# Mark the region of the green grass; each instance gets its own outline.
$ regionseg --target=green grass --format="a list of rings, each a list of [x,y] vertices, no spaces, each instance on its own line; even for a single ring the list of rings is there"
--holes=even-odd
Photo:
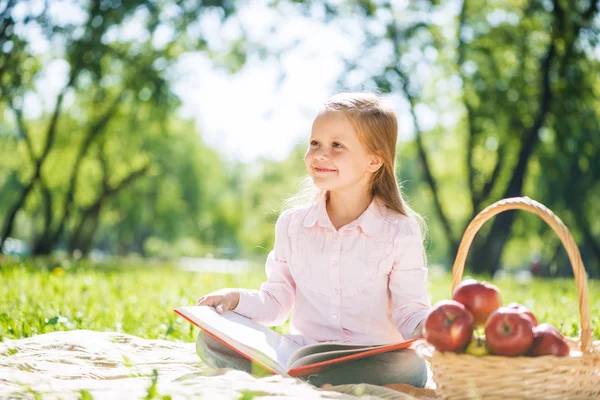
[[[210,291],[225,287],[258,288],[265,277],[260,265],[255,272],[241,275],[188,272],[180,270],[171,265],[145,266],[139,262],[132,266],[125,263],[115,266],[76,265],[65,263],[51,268],[31,262],[25,263],[0,263],[0,338],[16,339],[58,330],[87,329],[102,331],[118,331],[146,338],[191,341],[195,340],[197,329],[191,324],[176,315],[172,310],[178,306],[195,304],[198,297]],[[494,282],[500,287],[505,303],[515,301],[523,303],[532,309],[539,321],[553,324],[568,336],[577,336],[580,323],[577,297],[574,280],[569,279],[543,280],[535,279],[528,284],[520,284],[512,279]],[[432,303],[450,297],[451,277],[447,274],[439,274],[432,271],[429,284]],[[588,281],[593,330],[596,339],[600,337],[600,286],[598,281]],[[287,326],[277,328],[279,332],[287,333]]]
[[[177,306],[195,304],[198,298],[207,292],[224,287],[236,287],[241,286],[258,287],[263,278],[258,274],[247,275],[213,274],[186,272],[170,266],[94,267],[49,268],[22,264],[6,264],[0,268],[0,341],[4,337],[15,339],[53,331],[76,329],[88,329],[100,331],[118,331],[142,337],[189,341],[195,340],[196,328],[173,312]]]

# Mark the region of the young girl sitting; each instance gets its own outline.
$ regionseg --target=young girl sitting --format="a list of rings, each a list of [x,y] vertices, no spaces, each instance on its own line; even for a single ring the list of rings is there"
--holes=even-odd
[[[275,244],[266,261],[267,280],[259,290],[223,289],[201,297],[197,304],[216,307],[217,312],[231,310],[266,325],[284,324],[291,310],[290,331],[294,340],[301,344],[328,341],[368,344],[392,343],[421,336],[421,325],[431,308],[426,289],[427,271],[421,230],[422,220],[403,200],[395,175],[395,155],[398,125],[396,114],[374,94],[360,93],[341,93],[329,98],[314,121],[305,158],[306,167],[315,189],[312,204],[287,210],[280,215],[275,227]],[[319,386],[326,384],[366,383],[380,385],[402,383],[424,388],[427,378],[426,363],[413,349],[408,349],[359,359],[307,378],[309,382]],[[251,362],[200,332],[197,343],[205,363],[214,367],[227,367],[250,371]]]

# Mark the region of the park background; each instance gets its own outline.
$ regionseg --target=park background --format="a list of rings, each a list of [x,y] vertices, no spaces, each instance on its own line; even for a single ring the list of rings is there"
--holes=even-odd
[[[227,286],[258,287],[264,278],[264,261],[273,244],[275,223],[284,198],[293,195],[305,173],[303,159],[312,120],[325,98],[339,90],[375,90],[396,107],[399,116],[398,173],[408,204],[425,217],[429,228],[426,245],[430,266],[432,302],[451,296],[449,272],[464,229],[478,212],[499,199],[526,195],[546,205],[567,224],[578,245],[588,274],[593,332],[599,338],[600,214],[600,14],[598,1],[500,0],[481,2],[447,0],[397,1],[354,0],[190,1],[133,0],[47,1],[0,1],[0,246],[5,254],[0,256],[0,338],[17,339],[57,330],[88,329],[125,332],[142,337],[194,341],[195,329],[172,312],[178,305],[193,304],[202,293]],[[570,263],[557,236],[539,217],[520,211],[503,213],[483,226],[471,248],[466,273],[498,282],[508,301],[519,301],[572,337],[578,335],[578,304]]]

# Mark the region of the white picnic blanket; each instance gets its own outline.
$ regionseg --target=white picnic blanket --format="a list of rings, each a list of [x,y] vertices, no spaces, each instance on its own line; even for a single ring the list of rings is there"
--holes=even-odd
[[[85,399],[87,391],[95,399],[142,399],[151,394],[159,396],[169,395],[174,399],[203,398],[214,400],[223,399],[238,399],[246,393],[248,398],[270,396],[302,399],[317,398],[342,399],[370,398],[401,399],[412,398],[407,395],[393,390],[367,385],[345,385],[322,390],[296,379],[273,376],[258,379],[246,373],[230,370],[213,370],[204,365],[196,355],[194,343],[184,343],[161,340],[150,340],[115,332],[100,332],[85,330],[75,330],[50,333],[27,338],[0,343],[0,398],[14,397],[35,399],[41,395],[45,399]]]

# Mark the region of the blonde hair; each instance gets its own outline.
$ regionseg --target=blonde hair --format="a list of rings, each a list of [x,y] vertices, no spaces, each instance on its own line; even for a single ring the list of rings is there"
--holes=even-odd
[[[382,167],[373,175],[371,183],[371,193],[383,202],[387,208],[415,220],[419,225],[424,240],[427,231],[425,221],[418,213],[411,209],[403,198],[401,191],[402,187],[398,184],[396,176],[396,149],[398,130],[398,123],[396,114],[392,107],[386,104],[375,93],[361,92],[341,92],[327,99],[324,104],[324,112],[342,112],[352,124],[360,141],[369,153],[379,156],[383,161]],[[285,200],[283,204],[284,209],[295,207],[302,204],[318,202],[326,194],[326,190],[320,190],[314,186],[311,178],[307,177],[301,183],[301,189],[297,194]]]

